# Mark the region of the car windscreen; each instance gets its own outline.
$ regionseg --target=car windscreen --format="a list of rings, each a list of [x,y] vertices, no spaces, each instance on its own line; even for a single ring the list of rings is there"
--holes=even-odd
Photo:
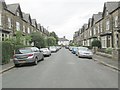
[[[82,47],[80,48],[79,49],[79,50],[86,51],[90,50],[87,48]]]
[[[16,49],[16,54],[20,54],[31,53],[33,51],[30,49],[18,49],[17,51]]]

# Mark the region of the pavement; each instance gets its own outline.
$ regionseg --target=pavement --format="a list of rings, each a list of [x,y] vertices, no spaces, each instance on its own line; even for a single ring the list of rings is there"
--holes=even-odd
[[[110,67],[119,71],[120,71],[120,68],[117,66],[120,66],[120,61],[112,60],[112,58],[110,58],[99,55],[94,54],[93,56],[93,60],[94,60],[106,66]]]
[[[117,66],[120,66],[120,60],[119,62],[111,59],[111,58],[106,57],[99,55],[94,54],[93,59],[93,60],[98,62],[104,65],[112,68],[116,70],[120,71],[120,68]],[[15,67],[13,62],[14,61],[10,60],[10,63],[3,65],[2,66],[2,71],[1,69],[0,74],[11,69]]]
[[[11,61],[7,64],[2,65],[2,71],[1,69],[0,74],[9,70],[15,67],[13,61],[14,60],[9,60]]]

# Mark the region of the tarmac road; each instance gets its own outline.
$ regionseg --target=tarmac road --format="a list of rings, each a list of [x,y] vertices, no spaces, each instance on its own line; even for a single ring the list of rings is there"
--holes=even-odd
[[[56,53],[53,53],[50,57],[46,57],[44,61],[40,61],[37,66],[33,65],[29,65],[16,68],[14,68],[2,74],[2,87],[5,88],[118,88],[118,72],[113,70],[110,68],[100,64],[91,59],[83,58],[79,58],[72,54],[69,50],[62,48],[61,50]]]

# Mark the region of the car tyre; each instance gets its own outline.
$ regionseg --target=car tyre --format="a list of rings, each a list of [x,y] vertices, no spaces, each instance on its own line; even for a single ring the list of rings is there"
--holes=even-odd
[[[19,64],[15,64],[15,67],[19,67],[20,65]]]
[[[34,65],[37,65],[38,63],[38,59],[36,58],[34,62]]]
[[[44,55],[41,60],[43,61],[44,59]]]

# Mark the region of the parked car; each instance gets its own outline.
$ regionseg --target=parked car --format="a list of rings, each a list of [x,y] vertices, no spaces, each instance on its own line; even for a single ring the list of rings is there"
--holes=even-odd
[[[71,46],[70,45],[69,50],[72,51],[73,46]]]
[[[17,50],[16,51],[14,57],[13,55],[13,59],[15,66],[17,66],[28,63],[34,63],[36,66],[39,60],[44,60],[44,57],[42,52],[40,52],[40,50],[36,47],[24,47],[26,48],[21,48]]]
[[[43,54],[45,56],[50,56],[51,55],[51,51],[47,48],[41,48],[40,50]]]
[[[54,46],[50,46],[49,49],[51,52],[52,53],[57,52],[57,48]]]
[[[85,57],[93,59],[92,58],[93,54],[91,50],[86,47],[78,47],[78,49],[76,53],[78,57]]]
[[[72,53],[75,54],[76,54],[77,48],[78,47],[73,47],[72,49]]]
[[[59,51],[61,48],[61,46],[56,46],[57,51]]]

